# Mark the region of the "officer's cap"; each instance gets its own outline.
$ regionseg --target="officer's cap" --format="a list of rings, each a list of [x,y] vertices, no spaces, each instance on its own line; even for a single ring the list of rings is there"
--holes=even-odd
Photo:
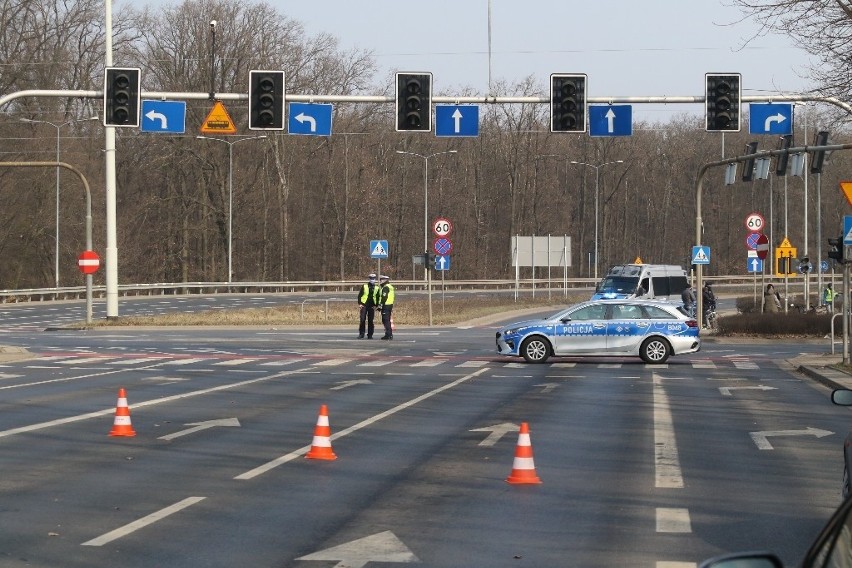
[[[390,277],[386,275],[381,275],[380,278],[381,281],[389,281],[390,279]]]
[[[371,273],[368,275],[368,279],[372,281],[376,280],[376,275],[375,273]]]

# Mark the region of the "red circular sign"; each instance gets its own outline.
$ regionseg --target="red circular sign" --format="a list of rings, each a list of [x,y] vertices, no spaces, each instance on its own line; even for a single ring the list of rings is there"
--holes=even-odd
[[[447,237],[452,231],[453,226],[449,219],[445,218],[439,218],[434,221],[433,226],[433,230],[434,234],[438,237]]]
[[[765,260],[768,254],[769,248],[769,244],[768,237],[764,234],[760,234],[757,240],[756,251],[757,249],[757,255],[760,260]]]
[[[78,257],[78,266],[81,272],[85,274],[92,274],[96,272],[100,265],[100,260],[98,255],[94,251],[86,250]]]
[[[752,212],[746,217],[745,221],[745,225],[748,230],[754,232],[760,232],[763,230],[765,223],[764,217],[760,213]]]

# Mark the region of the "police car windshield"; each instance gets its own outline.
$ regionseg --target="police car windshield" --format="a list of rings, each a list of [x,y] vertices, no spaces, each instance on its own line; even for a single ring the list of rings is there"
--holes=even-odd
[[[599,292],[604,293],[611,293],[630,294],[634,292],[638,285],[638,277],[609,276],[604,279],[599,287]]]

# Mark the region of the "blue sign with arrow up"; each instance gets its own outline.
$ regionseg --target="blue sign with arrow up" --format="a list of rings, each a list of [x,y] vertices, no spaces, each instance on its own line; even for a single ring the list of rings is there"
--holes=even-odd
[[[589,130],[590,136],[597,137],[632,136],[632,105],[592,105],[588,107],[589,119]]]
[[[475,105],[435,105],[435,132],[437,137],[475,137],[479,135],[479,106]]]

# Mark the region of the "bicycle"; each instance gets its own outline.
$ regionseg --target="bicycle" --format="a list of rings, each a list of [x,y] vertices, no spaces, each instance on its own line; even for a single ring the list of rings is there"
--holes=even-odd
[[[707,308],[705,315],[705,328],[713,330],[718,330],[717,314],[715,306]]]

